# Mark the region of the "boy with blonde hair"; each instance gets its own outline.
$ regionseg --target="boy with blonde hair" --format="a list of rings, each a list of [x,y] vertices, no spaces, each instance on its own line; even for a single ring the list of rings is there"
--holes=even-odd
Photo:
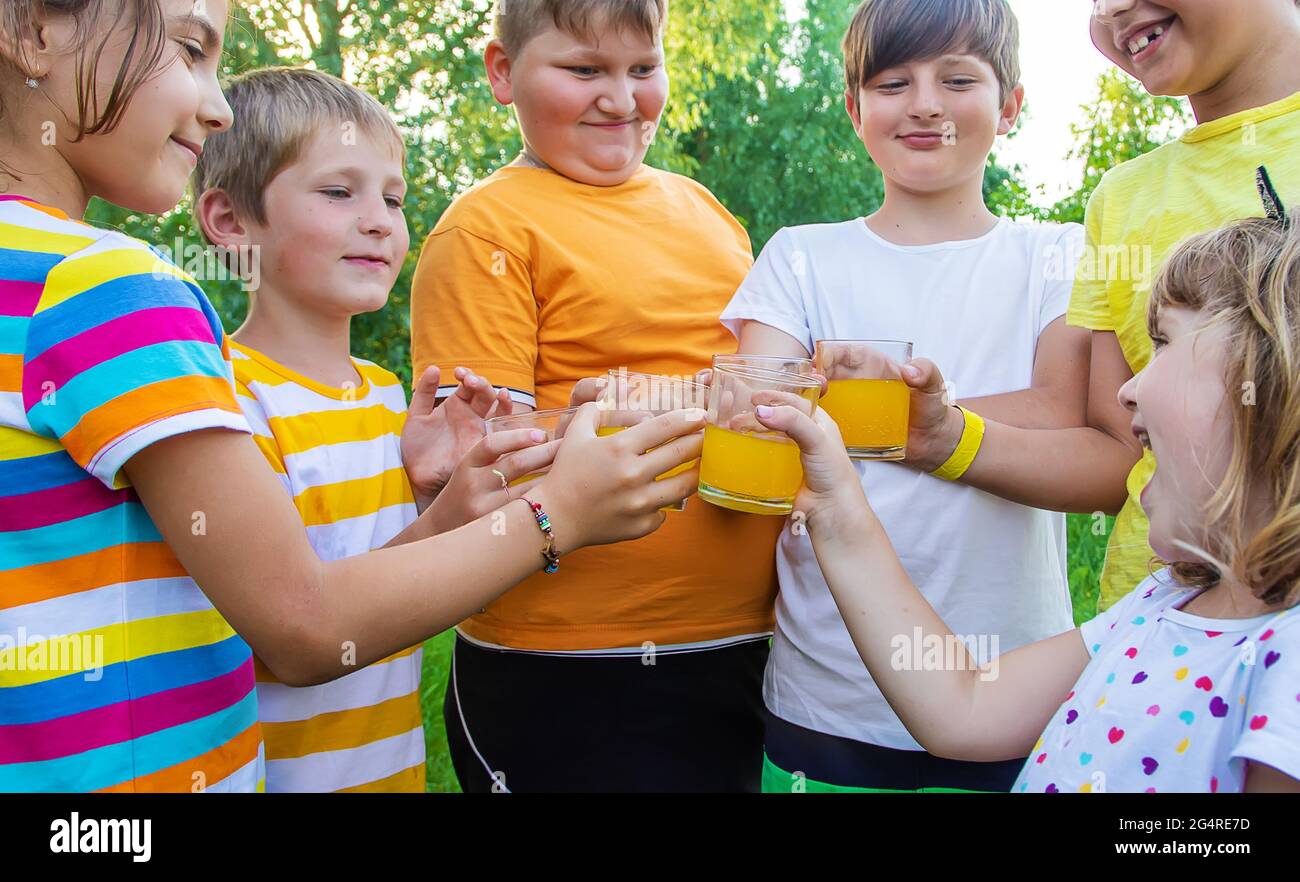
[[[662,35],[667,8],[663,0],[510,0],[497,6],[495,38],[486,50],[486,70],[498,102],[516,107],[523,143],[522,155],[457,198],[424,245],[412,292],[413,357],[416,367],[463,365],[510,391],[517,405],[546,409],[565,405],[575,381],[614,369],[689,376],[736,346],[716,318],[753,261],[746,232],[704,187],[687,179],[642,163],[668,97]],[[760,687],[775,594],[772,553],[779,524],[695,502],[647,540],[575,555],[559,577],[531,578],[460,626],[445,708],[449,741],[462,788],[544,791],[757,790],[761,765]]]
[[[210,138],[196,171],[197,217],[209,241],[257,262],[260,280],[246,320],[230,341],[238,400],[260,449],[294,501],[316,552],[325,560],[345,558],[460,525],[466,518],[465,505],[489,511],[502,501],[498,484],[488,479],[479,495],[452,488],[439,495],[409,477],[403,464],[451,473],[463,451],[454,448],[457,431],[473,437],[496,402],[490,385],[466,371],[451,404],[430,415],[437,372],[420,380],[408,429],[405,391],[397,376],[376,364],[350,355],[351,316],[382,309],[408,250],[409,239],[402,210],[404,143],[400,132],[376,100],[329,74],[306,69],[269,68],[235,78],[226,91],[238,122],[230,131]],[[424,791],[424,732],[418,694],[422,648],[416,645],[327,684],[308,687],[285,686],[258,660],[257,687],[270,791]],[[428,508],[418,527],[416,512]]]

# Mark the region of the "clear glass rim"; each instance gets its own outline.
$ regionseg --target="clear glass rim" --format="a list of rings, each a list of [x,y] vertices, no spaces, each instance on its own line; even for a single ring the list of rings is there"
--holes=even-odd
[[[913,342],[909,341],[886,339],[880,339],[876,340],[866,339],[827,338],[815,340],[815,346],[825,343],[847,343],[870,344],[888,344],[908,347],[910,348],[914,346]]]
[[[502,425],[511,420],[520,420],[549,417],[558,417],[567,414],[576,414],[581,407],[567,407],[565,408],[556,408],[531,411],[533,412],[498,416],[485,420],[483,424],[497,426]]]
[[[747,360],[774,362],[803,362],[812,363],[813,359],[808,356],[790,356],[747,354],[737,354],[712,356],[713,364],[717,365],[720,360],[734,359],[741,363]]]
[[[782,371],[778,371],[744,365],[716,365],[715,370],[719,373],[752,378],[768,382],[790,385],[805,389],[812,388],[821,389],[821,382],[819,378]]]
[[[641,378],[664,382],[670,384],[686,386],[707,390],[709,387],[691,380],[680,379],[667,375],[651,374],[642,372],[622,371],[611,369],[607,373],[607,378],[613,379],[625,377],[630,378]]]

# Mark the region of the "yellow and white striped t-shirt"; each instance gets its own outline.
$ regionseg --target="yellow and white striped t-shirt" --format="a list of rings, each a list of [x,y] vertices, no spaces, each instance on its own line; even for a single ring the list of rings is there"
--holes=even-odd
[[[230,344],[238,399],[260,449],[294,501],[313,547],[323,560],[338,559],[379,549],[414,520],[418,511],[401,461],[399,440],[406,413],[406,395],[398,377],[371,362],[353,359],[362,382],[358,388],[337,389],[315,382],[232,340]],[[376,791],[423,792],[425,749],[418,691],[422,650],[416,646],[327,684],[294,688],[278,682],[266,667],[257,661],[257,692],[266,752],[266,788],[267,792]]]

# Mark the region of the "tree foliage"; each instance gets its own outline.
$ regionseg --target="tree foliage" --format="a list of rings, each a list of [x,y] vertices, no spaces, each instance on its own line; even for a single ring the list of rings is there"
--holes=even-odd
[[[1190,121],[1188,104],[1182,99],[1150,96],[1136,80],[1117,69],[1110,69],[1101,75],[1098,82],[1098,97],[1093,103],[1080,108],[1084,120],[1071,127],[1077,143],[1070,157],[1084,161],[1083,177],[1080,187],[1046,213],[1048,219],[1061,222],[1083,222],[1087,203],[1106,171],[1155,149],[1179,134]]]

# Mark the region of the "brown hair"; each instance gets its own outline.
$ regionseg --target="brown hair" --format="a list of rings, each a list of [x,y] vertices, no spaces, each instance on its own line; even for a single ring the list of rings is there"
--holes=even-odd
[[[667,0],[497,0],[494,18],[494,37],[501,42],[509,56],[514,57],[526,44],[549,24],[566,33],[583,38],[590,37],[597,22],[604,21],[621,30],[626,30],[652,40],[660,35],[667,16]]]
[[[32,35],[50,13],[72,17],[75,25],[76,101],[76,141],[90,135],[111,132],[118,124],[135,91],[153,75],[164,51],[166,32],[163,10],[157,0],[7,0],[0,8],[0,27],[16,39]],[[115,22],[97,39],[106,18],[116,18],[123,13],[130,29],[130,37],[124,57],[106,97],[101,96],[98,86],[98,66],[116,27]],[[24,78],[33,74],[30,58],[4,58],[0,60]],[[0,117],[5,109],[0,105]]]
[[[1300,577],[1300,213],[1284,224],[1281,219],[1247,219],[1185,241],[1168,260],[1154,285],[1148,309],[1148,328],[1154,336],[1160,309],[1179,305],[1201,311],[1207,325],[1225,325],[1228,331],[1225,380],[1233,423],[1233,451],[1226,475],[1204,513],[1215,537],[1206,552],[1224,565],[1261,600],[1272,605],[1295,603]],[[1220,569],[1210,563],[1174,563],[1170,569],[1188,587],[1208,587],[1221,581]],[[1263,509],[1268,523],[1248,535],[1251,514]],[[1258,481],[1268,487],[1266,500],[1251,499],[1250,489]]]
[[[375,98],[328,73],[308,68],[276,67],[253,70],[232,80],[224,92],[236,120],[229,130],[210,135],[193,177],[196,196],[216,187],[226,192],[238,210],[262,223],[266,221],[264,191],[273,178],[299,156],[306,142],[326,125],[351,125],[379,139],[389,139],[399,157],[406,152],[402,134],[388,113]]]
[[[1019,23],[1005,0],[864,0],[857,9],[842,43],[847,87],[856,105],[858,90],[881,71],[915,60],[933,58],[949,51],[962,51],[982,58],[993,67],[1001,87],[1000,100],[1005,101],[1020,81],[1019,40]]]

